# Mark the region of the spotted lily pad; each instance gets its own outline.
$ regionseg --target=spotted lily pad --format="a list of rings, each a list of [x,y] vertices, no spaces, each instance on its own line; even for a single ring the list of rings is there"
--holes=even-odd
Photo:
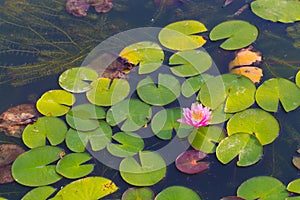
[[[194,174],[202,172],[208,169],[210,164],[209,162],[204,162],[200,161],[207,157],[207,154],[203,153],[202,151],[194,150],[189,150],[184,152],[177,157],[175,162],[177,169],[181,171],[182,172],[189,174]]]
[[[209,36],[212,41],[220,40],[223,39],[227,39],[219,46],[222,48],[226,50],[233,50],[240,49],[249,45],[255,41],[258,35],[258,29],[253,25],[248,22],[240,20],[230,20],[217,25],[211,31]]]
[[[85,92],[91,89],[92,88],[90,84],[86,81],[92,81],[97,80],[98,76],[97,72],[92,69],[84,67],[79,67],[81,68],[72,68],[65,71],[59,76],[59,85],[65,90],[74,93],[80,93]]]
[[[56,189],[50,186],[41,186],[43,187],[38,187],[31,190],[22,197],[22,200],[45,200],[52,194],[56,191]]]
[[[61,119],[54,117],[49,117],[45,116],[38,119],[35,123],[31,124],[28,125],[24,130],[22,137],[22,139],[25,145],[30,148],[33,148],[46,145],[46,140],[47,138],[51,145],[57,145],[63,142],[65,138],[65,136],[67,132],[67,127],[65,123]]]
[[[188,98],[190,97],[200,90],[200,89],[206,81],[210,78],[212,78],[212,76],[208,74],[202,74],[200,75],[191,77],[185,80],[182,85],[181,88],[182,95]]]
[[[166,74],[159,74],[158,77],[158,81],[157,85],[154,83],[152,79],[148,76],[144,79],[139,82],[137,86],[137,92],[139,97],[145,102],[151,105],[160,106],[166,105],[174,101],[179,97],[180,93],[180,84],[178,80],[173,76]]]
[[[176,199],[193,200],[201,200],[200,196],[194,191],[192,189],[182,186],[170,186],[161,191],[156,197],[155,200],[178,200]]]
[[[46,116],[61,116],[65,114],[69,111],[70,107],[68,106],[72,106],[75,102],[75,96],[72,94],[66,91],[62,90],[50,90],[43,94],[38,100],[36,104],[36,106],[39,112]]]
[[[198,48],[202,46],[206,43],[206,40],[201,36],[196,34],[208,31],[204,24],[198,21],[194,20],[185,20],[183,21],[175,22],[168,25],[163,28],[159,33],[158,38],[162,45],[170,49],[177,50],[189,50]]]
[[[142,42],[136,43],[126,47],[121,51],[119,55],[123,58],[127,59],[130,63],[137,65],[139,64],[139,74],[147,74],[152,72],[156,70],[160,67],[163,62],[164,58],[164,53],[162,49],[157,43],[151,42],[145,41],[147,42]]]
[[[125,121],[124,122],[120,128],[123,131],[135,131],[139,129],[143,126],[148,123],[151,118],[152,114],[152,111],[151,106],[145,103],[135,99],[128,99],[130,100],[125,100],[113,106],[109,109],[107,113],[106,120],[111,126],[115,126],[123,121]]]
[[[108,78],[101,78],[96,80],[91,83],[92,89],[88,91],[87,91],[86,95],[89,101],[93,104],[100,106],[110,106],[115,104],[125,99],[128,95],[130,90],[130,86],[127,80],[121,79],[114,79],[112,80]]]
[[[288,112],[294,110],[299,107],[300,103],[300,88],[296,86],[296,84],[286,79],[282,78],[273,78],[263,82],[263,84],[259,86],[256,92],[256,100],[259,106],[265,110],[271,112],[277,112],[278,106],[279,101],[280,101],[285,111]]]
[[[267,112],[260,109],[248,109],[238,113],[234,114],[230,119],[227,124],[227,129],[228,135],[231,135],[240,132],[248,133],[250,134],[254,134],[261,144],[264,145],[269,144],[274,141],[279,134],[279,130],[280,130],[278,121],[272,115]]]
[[[182,77],[188,77],[197,75],[202,73],[208,70],[212,65],[212,60],[208,53],[198,50],[188,50],[184,51],[181,51],[174,54],[170,57],[169,61],[169,65],[177,65],[172,67],[171,68],[171,72],[177,76]]]
[[[122,199],[120,200],[138,200],[136,199],[143,200],[153,200],[154,198],[154,193],[150,188],[144,187],[142,188],[130,188],[125,191],[122,196]]]

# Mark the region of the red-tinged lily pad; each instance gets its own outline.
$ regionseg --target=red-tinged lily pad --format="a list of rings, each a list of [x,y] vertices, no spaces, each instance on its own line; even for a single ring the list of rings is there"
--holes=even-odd
[[[189,174],[194,174],[202,172],[208,169],[210,164],[209,162],[198,162],[207,157],[207,154],[203,153],[202,151],[194,150],[187,150],[189,151],[184,152],[178,156],[175,162],[177,169],[181,171],[182,172]]]

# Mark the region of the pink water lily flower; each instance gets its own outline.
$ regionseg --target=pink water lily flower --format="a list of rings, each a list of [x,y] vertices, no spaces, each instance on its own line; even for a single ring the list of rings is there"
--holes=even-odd
[[[209,120],[210,120],[212,116],[211,115],[210,108],[206,107],[203,107],[202,104],[198,104],[194,103],[191,105],[191,109],[187,108],[183,108],[183,112],[184,118],[179,119],[176,121],[190,125],[196,128],[198,128],[202,126],[206,126],[209,124]]]

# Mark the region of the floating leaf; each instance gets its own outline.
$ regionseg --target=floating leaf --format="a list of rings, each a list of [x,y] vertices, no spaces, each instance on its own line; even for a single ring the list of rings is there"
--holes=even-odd
[[[300,194],[300,179],[298,179],[291,181],[287,186],[287,188],[286,189],[290,192]]]
[[[191,189],[183,186],[170,186],[161,191],[156,197],[155,200],[178,200],[176,199],[193,200],[201,200],[201,199],[197,193]]]
[[[278,104],[279,102],[280,101],[285,111],[288,112],[294,110],[299,107],[300,103],[300,88],[297,87],[296,84],[286,79],[282,78],[272,78],[262,83],[264,84],[259,86],[256,92],[256,100],[259,106],[265,110],[271,112],[277,112],[278,108]]]
[[[224,164],[227,164],[237,156],[238,156],[239,160],[237,161],[237,165],[240,166],[247,166],[252,165],[259,161],[261,159],[263,152],[263,148],[262,146],[256,138],[256,137],[250,134],[246,133],[236,133],[222,140],[217,147],[216,152],[217,157],[220,162]]]
[[[135,131],[139,129],[143,126],[148,123],[151,118],[152,114],[152,107],[147,104],[138,100],[134,99],[128,99],[130,100],[125,100],[113,106],[109,109],[107,113],[106,120],[111,126],[115,126],[125,120],[120,129],[123,131]]]
[[[166,164],[163,158],[158,154],[153,152],[147,151],[140,151],[139,154],[139,159],[140,163],[132,157],[128,157],[122,160],[120,164],[120,173],[122,178],[128,183],[132,185],[139,186],[150,186],[155,184],[161,180],[165,176],[166,172]]]
[[[258,16],[264,19],[269,20],[275,22],[279,21],[280,22],[287,23],[291,23],[300,20],[300,11],[299,13],[300,7],[300,2],[296,0],[257,0],[251,3],[251,10]]]
[[[121,200],[138,200],[136,199],[143,200],[153,200],[154,198],[154,192],[149,188],[129,188],[123,193],[122,198]]]
[[[230,73],[234,74],[241,75],[248,77],[254,83],[259,83],[263,75],[262,70],[263,69],[253,66],[245,66],[243,67],[235,68],[230,71]]]
[[[258,31],[256,27],[248,22],[240,20],[230,20],[217,25],[211,31],[209,36],[212,41],[214,41],[228,38],[227,40],[220,45],[220,47],[226,50],[233,50],[240,49],[249,45],[255,41],[258,35]]]
[[[201,36],[196,34],[207,31],[207,29],[204,24],[198,21],[192,20],[185,20],[183,21],[175,22],[168,25],[163,28],[159,33],[158,38],[161,44],[166,47],[170,49],[177,50],[189,50],[198,48],[202,46],[206,43],[206,40]]]
[[[200,161],[207,157],[207,154],[203,153],[202,151],[194,150],[189,150],[180,154],[176,159],[175,163],[178,170],[187,174],[194,174],[202,172],[208,169],[210,164],[209,162],[204,162]]]
[[[56,173],[55,169],[55,165],[49,165],[56,161],[60,158],[60,153],[65,152],[61,148],[50,146],[41,146],[43,147],[38,147],[30,150],[20,155],[15,161],[12,166],[12,174],[14,179],[19,183],[28,186],[42,186],[54,183],[58,181],[63,177]]]
[[[182,118],[182,109],[178,108],[173,108],[169,109],[164,109],[158,112],[153,118],[151,122],[151,127],[154,134],[161,139],[168,140],[172,138],[173,129],[174,130],[175,130],[179,138],[180,137],[181,138],[186,136],[191,132],[192,128],[191,126],[187,125],[177,122],[178,119]]]
[[[24,153],[24,149],[20,146],[16,144],[4,144],[0,145],[0,167],[2,167],[11,164],[20,154]]]
[[[225,113],[224,110],[224,106],[226,105],[222,104],[214,110],[211,111],[211,115],[212,117],[210,121],[209,121],[211,125],[215,124],[219,124],[224,122],[228,120],[233,114],[229,113]]]
[[[56,168],[56,172],[63,176],[67,178],[72,179],[80,178],[89,174],[93,171],[94,167],[94,165],[92,164],[87,164],[81,165],[84,163],[88,161],[92,158],[89,154],[83,153],[72,153],[65,156],[62,159],[61,158],[57,164]]]
[[[56,191],[56,189],[50,186],[44,186],[36,188],[35,188],[30,191],[23,196],[22,200],[45,200],[52,194]]]
[[[115,192],[118,188],[111,180],[101,177],[87,177],[72,182],[69,184],[65,186],[58,192],[54,198],[51,198],[51,200],[75,200],[73,199],[80,200],[96,200]]]
[[[296,85],[300,88],[300,71],[298,71],[296,75],[295,80]]]
[[[85,132],[79,131],[73,129],[69,129],[66,136],[66,144],[69,149],[75,152],[84,152],[86,147],[88,143],[89,142],[93,151],[98,151],[103,149],[111,142],[112,134],[112,130],[110,126],[104,121],[100,120],[99,123],[99,128],[98,128],[94,130]]]
[[[289,196],[289,195],[285,188],[285,185],[283,184],[277,179],[273,177],[265,176],[257,176],[259,177],[254,177],[247,180],[240,185],[237,191],[237,195],[240,197],[247,199],[251,199],[270,200],[280,200],[284,199]]]
[[[25,145],[30,148],[33,148],[46,145],[46,140],[47,138],[50,143],[50,144],[54,146],[59,144],[63,142],[65,138],[65,136],[67,132],[67,127],[65,123],[61,119],[54,117],[49,117],[45,116],[38,119],[35,123],[31,124],[28,125],[24,130],[22,137],[22,139]]]
[[[169,65],[177,65],[171,67],[171,72],[177,76],[182,77],[187,77],[197,75],[202,73],[208,70],[212,65],[212,60],[209,54],[203,51],[197,50],[188,50],[184,51],[181,51],[174,54],[170,57],[169,61]]]
[[[242,132],[252,134],[254,134],[261,144],[264,145],[269,144],[274,141],[279,134],[279,130],[280,130],[278,121],[272,115],[267,112],[260,109],[248,109],[238,113],[234,114],[230,119],[227,124],[227,127],[228,135],[231,135],[235,133]]]
[[[11,165],[4,165],[6,166],[1,166],[0,169],[0,184],[4,184],[14,182],[14,180],[11,173]]]
[[[65,90],[74,93],[80,93],[85,92],[91,89],[92,88],[90,84],[86,81],[92,81],[97,80],[98,76],[97,72],[92,69],[84,67],[79,67],[81,68],[72,68],[65,71],[59,76],[59,85]]]
[[[72,94],[66,91],[62,90],[50,90],[43,94],[38,100],[36,104],[38,111],[44,115],[49,116],[61,116],[65,114],[69,111],[69,106],[72,106],[75,102],[75,96]]]
[[[161,106],[166,105],[172,102],[178,98],[180,94],[180,84],[178,80],[173,76],[166,74],[159,74],[158,77],[158,81],[157,85],[154,83],[152,79],[148,76],[144,79],[139,82],[137,86],[137,92],[139,97],[145,102],[152,105]]]
[[[123,58],[127,59],[130,63],[137,65],[139,64],[139,74],[147,74],[152,72],[156,70],[160,67],[163,62],[164,58],[164,53],[162,49],[157,43],[151,42],[145,41],[147,42],[139,42],[126,47],[121,51],[119,55]]]
[[[292,160],[292,162],[295,167],[300,170],[300,157],[298,157],[294,156]]]
[[[207,80],[200,90],[198,97],[202,104],[214,110],[220,106],[225,102],[224,113],[232,113],[241,111],[251,106],[255,102],[254,97],[256,88],[252,81],[245,77],[232,74],[224,74]]]
[[[210,78],[212,78],[212,76],[208,74],[200,74],[202,75],[194,76],[189,78],[184,81],[181,87],[181,91],[183,96],[188,98],[190,97],[198,91],[200,90],[200,89],[206,81]]]
[[[224,197],[219,200],[245,200],[245,199],[240,197],[234,196],[226,196],[228,197]]]
[[[188,138],[189,142],[194,149],[199,150],[200,150],[205,153],[214,153],[216,149],[216,143],[219,143],[223,138],[224,140],[225,135],[221,128],[220,128],[216,126],[207,126],[205,127],[200,127],[199,129],[195,129],[189,136]]]
[[[125,99],[128,95],[130,90],[130,86],[127,80],[121,79],[114,79],[112,80],[108,78],[101,78],[97,80],[96,80],[91,83],[92,89],[88,91],[87,91],[86,95],[89,101],[93,104],[100,106],[110,106],[115,104]]]
[[[104,119],[106,114],[103,108],[90,104],[82,104],[72,108],[66,115],[66,120],[69,125],[74,129],[82,131],[88,131],[93,130],[99,127],[99,123],[98,119]]]
[[[249,47],[238,51],[237,50],[234,60],[232,60],[229,64],[229,71],[231,71],[234,67],[238,66],[242,66],[251,65],[255,63],[258,63],[262,61],[262,57],[260,52],[256,51],[254,51],[252,46]]]
[[[113,155],[119,157],[125,157],[132,156],[136,154],[144,148],[144,142],[142,138],[138,135],[133,133],[117,132],[119,133],[115,133],[112,137],[116,142],[119,142],[117,144],[113,143],[111,143],[107,146],[107,150]]]

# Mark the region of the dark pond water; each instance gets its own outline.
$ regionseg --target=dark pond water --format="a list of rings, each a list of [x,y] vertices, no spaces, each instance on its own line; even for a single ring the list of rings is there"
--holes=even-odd
[[[151,0],[114,0],[116,7],[107,14],[97,14],[99,18],[105,16],[108,23],[113,23],[116,33],[134,28],[145,27],[162,27],[172,22],[187,19],[193,19],[198,20],[205,24],[209,30],[221,22],[232,19],[238,19],[245,20],[255,25],[259,30],[259,36],[253,46],[262,53],[264,61],[261,67],[264,73],[263,81],[273,77],[284,77],[293,80],[296,73],[300,66],[300,49],[293,46],[294,40],[286,34],[285,29],[293,24],[274,23],[262,19],[253,14],[248,7],[240,16],[231,16],[247,2],[237,1],[222,9],[223,0],[192,0],[178,1],[172,6],[155,6]],[[211,200],[219,199],[225,196],[235,195],[237,187],[244,181],[252,177],[261,175],[274,176],[286,184],[295,179],[299,178],[299,171],[291,164],[292,156],[297,155],[296,151],[300,146],[300,122],[300,113],[299,109],[286,114],[281,108],[274,115],[280,123],[280,136],[272,144],[265,146],[263,159],[255,165],[248,167],[237,167],[234,161],[224,166],[216,159],[215,154],[209,155],[208,159],[211,163],[209,171],[195,175],[187,175],[178,171],[173,163],[168,166],[166,177],[157,184],[151,187],[156,194],[166,187],[174,185],[181,185],[189,187],[198,193],[202,199]],[[1,101],[0,108],[1,113],[12,106],[24,103],[33,102],[46,91],[59,88],[57,81],[59,73],[43,77],[23,86],[12,86],[8,83],[0,84]],[[94,159],[96,164],[94,172],[90,175],[99,175],[112,179],[119,188],[117,192],[102,199],[120,199],[123,192],[131,186],[122,180],[117,170],[111,169]],[[204,47],[211,56],[221,73],[227,73],[229,61],[234,57],[234,51],[225,51],[218,48],[221,42],[208,42]],[[36,57],[24,54],[5,53],[1,50],[6,49],[5,43],[0,37],[0,66],[7,65],[11,67],[25,63],[36,63]],[[15,183],[0,185],[0,196],[13,200],[19,199],[31,189]],[[21,139],[9,138],[0,133],[0,143],[21,143]],[[69,180],[64,180],[53,185],[58,188],[66,184]],[[5,77],[10,78],[6,71],[1,70],[1,80]],[[107,32],[103,39],[107,38],[114,33]],[[96,47],[99,43],[91,43],[92,47]],[[89,15],[95,14],[91,9]],[[5,13],[0,13],[0,18]],[[2,24],[0,20],[0,29]],[[12,2],[17,0],[9,0]]]

